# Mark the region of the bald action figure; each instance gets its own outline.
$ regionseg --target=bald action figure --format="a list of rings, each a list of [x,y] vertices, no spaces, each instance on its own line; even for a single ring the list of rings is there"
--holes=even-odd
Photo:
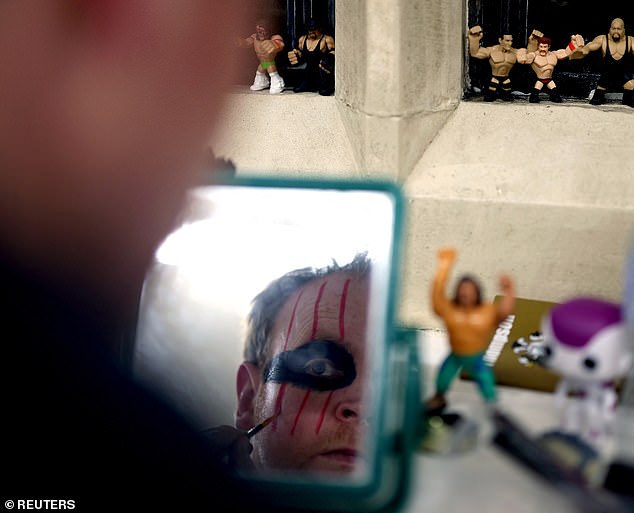
[[[583,58],[591,52],[601,49],[603,57],[601,75],[595,91],[590,103],[594,105],[599,105],[605,103],[605,94],[607,90],[623,90],[623,96],[622,103],[627,106],[634,107],[634,36],[626,36],[624,21],[616,17],[611,23],[608,34],[600,35],[583,47],[577,50],[571,55],[571,59]]]

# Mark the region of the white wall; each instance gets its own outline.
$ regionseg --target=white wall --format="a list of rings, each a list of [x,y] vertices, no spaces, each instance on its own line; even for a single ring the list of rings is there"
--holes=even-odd
[[[556,302],[572,295],[593,293],[618,302],[622,293],[623,263],[630,233],[634,230],[634,109],[617,105],[596,107],[579,103],[550,104],[460,102],[465,32],[464,5],[459,1],[378,1],[349,0],[337,3],[337,89],[335,97],[321,97],[313,93],[273,95],[243,91],[232,94],[222,137],[211,143],[217,154],[233,159],[240,173],[304,176],[387,178],[400,182],[407,197],[408,217],[402,275],[402,300],[398,311],[404,323],[425,327],[437,327],[428,302],[428,288],[438,247],[450,243],[459,249],[458,270],[470,270],[481,276],[489,299],[496,293],[496,275],[503,270],[516,275],[519,296]]]

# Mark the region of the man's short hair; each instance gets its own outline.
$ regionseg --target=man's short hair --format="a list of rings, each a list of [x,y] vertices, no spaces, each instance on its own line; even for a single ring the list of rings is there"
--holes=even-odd
[[[546,37],[539,37],[538,40],[538,44],[546,44],[550,46],[552,44],[552,40],[550,38]]]
[[[341,266],[335,261],[329,266],[321,268],[308,267],[292,271],[273,281],[251,301],[252,306],[247,318],[247,330],[244,351],[244,359],[258,366],[263,367],[266,361],[270,335],[279,312],[288,299],[293,293],[312,281],[337,273],[348,272],[361,278],[369,275],[371,268],[371,260],[367,257],[367,253],[360,253],[348,264]]]

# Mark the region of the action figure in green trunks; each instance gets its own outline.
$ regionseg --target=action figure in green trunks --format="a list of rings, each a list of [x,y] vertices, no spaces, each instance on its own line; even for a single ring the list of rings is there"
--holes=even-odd
[[[240,39],[238,44],[242,47],[253,47],[256,55],[260,62],[257,69],[254,82],[250,87],[251,90],[256,91],[262,90],[270,87],[269,94],[279,94],[284,90],[285,84],[283,79],[278,72],[275,61],[276,55],[285,47],[283,39],[279,34],[272,34],[270,24],[265,20],[259,20],[256,24],[256,32],[245,39]]]

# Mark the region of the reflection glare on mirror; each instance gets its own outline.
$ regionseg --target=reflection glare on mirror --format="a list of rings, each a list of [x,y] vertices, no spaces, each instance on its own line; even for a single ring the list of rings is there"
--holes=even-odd
[[[192,190],[181,226],[168,236],[157,251],[155,261],[147,276],[142,294],[133,360],[133,375],[159,392],[213,442],[218,426],[230,426],[243,433],[255,428],[248,440],[254,446],[249,462],[236,462],[238,472],[254,469],[256,474],[318,477],[364,481],[376,460],[377,397],[389,312],[395,210],[393,197],[381,190],[262,187],[235,184],[204,187]]]

